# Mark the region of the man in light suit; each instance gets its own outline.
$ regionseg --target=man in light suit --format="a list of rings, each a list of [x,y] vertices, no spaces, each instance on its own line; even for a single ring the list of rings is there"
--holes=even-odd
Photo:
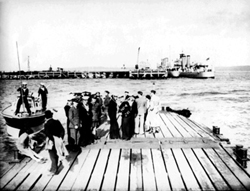
[[[136,100],[138,113],[135,119],[135,133],[138,134],[143,134],[144,132],[145,115],[146,113],[147,108],[146,104],[147,106],[147,101],[145,97],[143,97],[143,93],[140,91],[138,91],[138,98]]]

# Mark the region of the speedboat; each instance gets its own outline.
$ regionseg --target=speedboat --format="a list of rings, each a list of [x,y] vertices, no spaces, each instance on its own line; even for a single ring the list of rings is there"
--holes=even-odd
[[[25,127],[29,128],[38,126],[44,123],[45,119],[45,114],[42,110],[41,98],[30,96],[27,97],[31,112],[31,115],[28,114],[24,105],[24,104],[21,105],[19,113],[15,115],[15,113],[17,102],[19,98],[19,96],[16,101],[5,108],[1,113],[5,120],[7,125],[14,128],[21,129],[24,127]]]

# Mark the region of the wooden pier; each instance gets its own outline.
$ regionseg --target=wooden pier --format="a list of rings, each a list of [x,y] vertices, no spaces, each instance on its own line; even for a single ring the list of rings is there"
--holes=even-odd
[[[46,172],[49,167],[50,163],[40,164],[26,157],[20,163],[12,164],[1,173],[1,190],[90,190],[165,190],[250,190],[250,167],[244,167],[236,161],[236,156],[232,147],[213,134],[212,130],[189,119],[173,113],[162,111],[158,116],[160,123],[160,132],[153,134],[137,135],[128,141],[118,140],[111,140],[106,136],[102,137],[99,142],[83,148],[81,152],[77,153],[70,153],[69,163],[65,164],[60,167],[60,171],[57,175],[51,176],[46,175]],[[109,125],[105,123],[100,127],[105,133],[108,129]],[[47,156],[47,151],[42,151],[42,155]]]

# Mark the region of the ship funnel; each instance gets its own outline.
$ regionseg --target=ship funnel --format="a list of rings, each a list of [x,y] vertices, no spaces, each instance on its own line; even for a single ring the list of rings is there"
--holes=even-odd
[[[182,67],[183,70],[186,66],[187,58],[185,55],[186,54],[180,54],[180,58]]]
[[[187,55],[187,66],[189,69],[190,65],[190,55]]]

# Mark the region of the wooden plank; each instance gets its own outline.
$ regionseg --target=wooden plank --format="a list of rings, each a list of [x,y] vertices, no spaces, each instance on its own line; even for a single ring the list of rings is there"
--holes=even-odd
[[[142,158],[140,149],[131,149],[130,168],[130,187],[129,187],[131,191],[140,190],[142,190]]]
[[[180,133],[182,136],[187,137],[191,137],[191,135],[181,124],[177,122],[175,118],[168,112],[168,114],[167,112],[165,116],[167,117],[167,118],[173,125]]]
[[[210,132],[212,132],[211,129],[210,130],[207,126],[206,128],[201,124],[199,124],[195,122],[192,120],[186,118],[182,116],[179,116],[182,120],[189,124],[194,130],[202,136],[205,137],[209,137],[214,138],[213,133]]]
[[[72,152],[74,153],[70,153],[71,160],[70,161],[67,165],[66,163],[65,165],[60,172],[60,173],[55,176],[53,176],[49,183],[47,185],[45,189],[45,191],[47,191],[56,190],[60,185],[62,181],[70,169],[71,165],[73,164],[76,159],[77,161],[77,157],[79,153],[77,152]]]
[[[190,167],[188,163],[187,162],[186,158],[185,158],[181,149],[172,149],[176,160],[179,167],[179,169],[181,173],[186,186],[188,190],[201,190],[201,189]]]
[[[213,165],[209,159],[208,159],[203,150],[199,149],[193,149],[194,152],[197,157],[197,158],[200,162],[201,163],[203,168],[206,172],[206,173],[209,177],[209,178],[217,190],[230,190],[230,187],[228,185],[223,179],[219,173]]]
[[[168,119],[166,116],[166,113],[161,113],[159,114],[166,125],[171,133],[174,137],[182,137],[182,135],[180,133]]]
[[[4,187],[4,190],[12,190],[17,189],[20,185],[27,177],[28,175],[29,177],[29,169],[34,169],[38,164],[35,160],[31,160],[23,169],[21,169],[17,175]]]
[[[163,137],[173,137],[173,136],[164,122],[162,118],[162,116],[161,118],[159,114],[160,119],[159,122],[161,130]]]
[[[106,191],[114,190],[117,176],[118,165],[120,153],[120,149],[112,149],[110,154],[108,162],[107,169],[104,175],[104,178],[101,190]]]
[[[74,162],[70,168],[70,169],[67,174],[67,175],[64,179],[58,190],[70,190],[72,187],[85,161],[90,151],[91,150],[82,149],[82,151],[78,156],[76,160]]]
[[[167,167],[167,172],[169,176],[170,184],[173,191],[182,190],[186,190],[185,186],[184,184],[180,173],[172,153],[171,150],[172,149],[162,149],[163,158],[165,163],[166,169]]]
[[[12,170],[16,164],[14,163],[9,163],[9,161],[0,161],[0,181],[1,179],[8,171]]]
[[[85,190],[86,187],[90,178],[92,171],[93,170],[95,166],[96,160],[98,160],[99,150],[100,149],[93,149],[91,150],[90,150],[84,163],[81,168],[73,185],[71,188],[71,190]]]
[[[231,157],[228,153],[226,153],[224,149],[216,149],[215,151],[221,159],[228,167],[233,173],[240,181],[244,186],[247,190],[250,190],[250,178],[242,169]]]
[[[108,149],[102,149],[100,152],[98,159],[91,176],[90,181],[87,187],[87,190],[99,190],[101,187],[101,185],[105,171],[106,165],[109,159],[108,157],[110,152],[110,150]]]
[[[209,191],[215,190],[215,189],[207,175],[202,167],[196,157],[191,149],[182,149],[191,167],[193,172],[194,172],[195,176],[197,179],[203,191],[204,190],[211,190]]]
[[[0,189],[1,189],[16,176],[20,170],[21,170],[32,160],[28,157],[25,158],[25,159],[20,162],[22,163],[18,163],[14,165],[12,169],[7,172],[2,178],[1,176],[0,182],[1,180]]]
[[[31,171],[30,174],[21,185],[18,189],[19,190],[28,190],[33,189],[31,188],[35,185],[36,181],[38,181],[41,176],[46,176],[46,174],[43,175],[44,168],[45,169],[49,169],[50,165],[50,161],[49,163],[48,161],[44,164],[37,165],[36,169],[34,169],[32,173]]]
[[[121,155],[119,163],[119,167],[117,175],[116,190],[118,191],[129,190],[129,180],[130,162],[130,149],[122,149],[121,151]]]
[[[183,121],[180,117],[181,116],[176,114],[170,113],[171,116],[182,126],[183,126],[192,137],[200,137],[202,136],[189,125]]]
[[[218,156],[213,149],[205,149],[206,154],[207,154],[210,159],[210,160],[218,170],[219,172],[227,182],[233,190],[242,190],[240,191],[246,190],[236,177],[234,175],[223,162]]]
[[[154,138],[159,137],[163,137],[163,133],[161,129],[162,129],[161,126],[165,127],[161,124],[163,123],[162,119],[158,114],[157,116],[157,120],[159,125],[158,130],[158,132],[154,133],[153,132],[153,136]]]
[[[157,189],[159,191],[171,190],[169,182],[168,172],[167,174],[165,166],[161,152],[161,150],[157,149],[151,149],[152,153],[153,161],[155,172],[156,181]]]
[[[37,191],[44,190],[46,186],[49,186],[54,185],[53,188],[58,187],[60,183],[60,179],[61,180],[63,176],[64,178],[65,172],[66,172],[68,168],[65,168],[56,175],[50,176],[47,175],[50,168],[50,165],[49,168],[43,168],[41,173],[42,175],[39,180],[34,186],[32,189],[33,190]],[[70,153],[69,162],[71,165],[72,163],[75,159],[78,153],[76,152],[74,153]],[[51,184],[50,182],[54,177],[54,179]],[[50,158],[49,160],[49,164],[51,164]],[[58,181],[56,185],[55,180]],[[61,169],[62,166],[58,168]],[[47,187],[46,189],[48,189]]]
[[[43,172],[44,172],[44,169],[49,169],[50,165],[50,161],[48,160],[47,161],[45,164],[39,164],[35,166],[36,167],[32,169],[32,168],[28,170],[29,175],[22,183],[18,189],[19,190],[28,190],[32,188],[35,184],[37,180],[41,177]],[[47,150],[43,150],[38,154],[44,158],[48,159],[48,158],[49,156],[48,152]]]
[[[148,191],[155,190],[156,190],[156,183],[154,169],[152,159],[151,153],[150,149],[142,149],[142,163],[143,181],[143,186],[144,190],[150,190]]]
[[[161,144],[161,148],[218,148],[220,147],[218,142],[211,140],[207,138],[203,138],[185,137],[179,138],[173,137],[175,138],[159,139],[159,140]]]

